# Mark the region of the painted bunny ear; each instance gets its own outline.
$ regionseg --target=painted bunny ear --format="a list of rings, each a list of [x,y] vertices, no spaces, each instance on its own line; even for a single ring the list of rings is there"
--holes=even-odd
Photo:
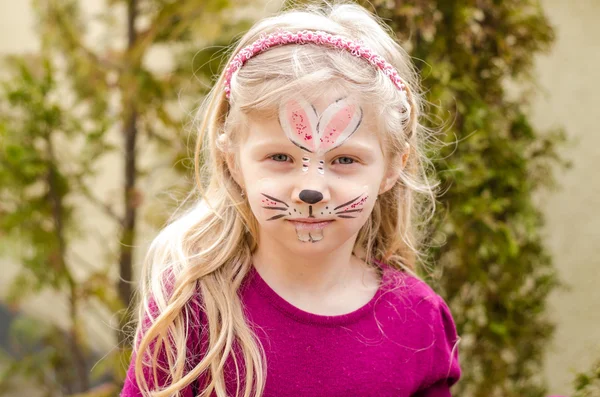
[[[297,146],[310,152],[314,152],[316,148],[316,127],[318,123],[318,116],[314,107],[303,98],[297,97],[281,104],[279,111],[279,118],[281,126],[287,137]]]
[[[345,98],[341,98],[329,106],[323,113],[320,118],[317,128],[317,134],[319,141],[318,149],[319,153],[324,153],[340,145],[356,131],[362,121],[363,113],[362,108],[356,104],[350,102]]]

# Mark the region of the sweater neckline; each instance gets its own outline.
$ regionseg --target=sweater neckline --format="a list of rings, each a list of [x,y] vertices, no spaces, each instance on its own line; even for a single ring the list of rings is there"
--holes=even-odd
[[[379,286],[374,295],[366,304],[348,313],[337,315],[322,315],[305,311],[292,304],[279,295],[276,291],[271,288],[258,272],[252,263],[249,273],[250,283],[254,285],[259,293],[264,297],[277,309],[292,319],[302,323],[317,325],[334,326],[346,325],[356,322],[371,311],[383,293],[388,266],[380,262],[376,262],[382,274]]]

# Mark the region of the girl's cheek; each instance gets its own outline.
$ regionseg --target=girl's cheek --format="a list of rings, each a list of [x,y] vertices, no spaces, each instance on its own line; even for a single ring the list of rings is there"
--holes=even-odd
[[[333,215],[345,225],[355,227],[359,227],[363,225],[370,215],[373,209],[377,195],[377,191],[373,186],[368,184],[347,183],[345,184],[339,184],[336,188],[337,191],[335,195],[336,199],[330,203],[330,208],[333,208]]]
[[[248,200],[253,213],[259,222],[265,221],[273,218],[279,215],[287,214],[286,210],[290,207],[285,196],[280,182],[273,178],[262,178],[248,185]]]

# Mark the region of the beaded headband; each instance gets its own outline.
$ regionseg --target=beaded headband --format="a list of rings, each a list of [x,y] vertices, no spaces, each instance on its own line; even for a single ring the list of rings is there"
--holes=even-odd
[[[345,36],[335,35],[321,31],[313,31],[305,30],[294,32],[279,30],[268,35],[263,35],[255,42],[245,47],[232,59],[225,72],[225,87],[224,89],[227,100],[230,98],[231,84],[231,80],[234,73],[242,67],[247,60],[258,54],[267,50],[272,47],[289,44],[302,44],[311,43],[319,45],[329,46],[345,50],[355,56],[364,58],[372,65],[381,70],[389,77],[392,82],[401,92],[406,98],[407,92],[406,85],[394,67],[390,64],[382,57],[375,53],[362,42],[346,38]],[[407,103],[408,110],[410,108]]]

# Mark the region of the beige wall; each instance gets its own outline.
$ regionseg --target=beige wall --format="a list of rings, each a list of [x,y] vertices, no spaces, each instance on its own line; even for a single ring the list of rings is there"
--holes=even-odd
[[[561,125],[565,127],[570,137],[577,141],[576,146],[564,149],[564,154],[573,161],[573,168],[557,177],[562,189],[541,200],[547,221],[545,229],[547,245],[552,253],[561,278],[572,287],[570,291],[555,293],[550,299],[550,310],[558,326],[552,346],[548,354],[545,372],[554,393],[567,393],[570,389],[574,371],[588,370],[594,358],[600,358],[600,258],[597,253],[600,242],[600,180],[598,169],[600,161],[600,132],[598,128],[600,109],[600,2],[596,0],[541,0],[550,21],[555,25],[558,38],[551,55],[539,57],[537,64],[538,76],[542,89],[533,109],[532,115],[534,124],[543,129]]]
[[[597,175],[600,156],[600,135],[597,130],[597,121],[600,110],[600,47],[598,43],[600,36],[600,3],[596,0],[542,0],[543,5],[558,33],[558,40],[551,54],[538,58],[537,69],[542,90],[532,109],[534,124],[542,129],[559,125],[566,127],[570,136],[579,140],[579,145],[565,150],[565,154],[574,161],[574,168],[558,177],[563,189],[539,200],[547,217],[546,239],[562,278],[573,288],[569,291],[553,294],[550,304],[551,313],[558,326],[555,338],[547,357],[545,373],[553,394],[567,394],[571,388],[573,372],[587,369],[595,356],[600,358],[600,261],[596,255],[596,246],[600,241],[600,179]],[[0,53],[34,51],[37,47],[29,1],[0,0]],[[55,314],[59,321],[65,321],[64,304],[49,296],[29,302],[25,307],[28,311],[41,315],[48,313],[48,307],[59,308]],[[15,268],[2,261],[2,276],[0,280],[0,296],[4,291]],[[110,331],[109,319],[95,323],[92,328],[99,334]],[[117,183],[105,176],[103,190],[107,195]],[[103,338],[101,345],[109,349],[113,342],[111,338]],[[85,0],[86,5],[97,7],[101,1]],[[86,246],[88,257],[102,254],[98,249],[90,252]],[[112,172],[118,172],[117,164],[107,162],[107,167],[112,167]]]

